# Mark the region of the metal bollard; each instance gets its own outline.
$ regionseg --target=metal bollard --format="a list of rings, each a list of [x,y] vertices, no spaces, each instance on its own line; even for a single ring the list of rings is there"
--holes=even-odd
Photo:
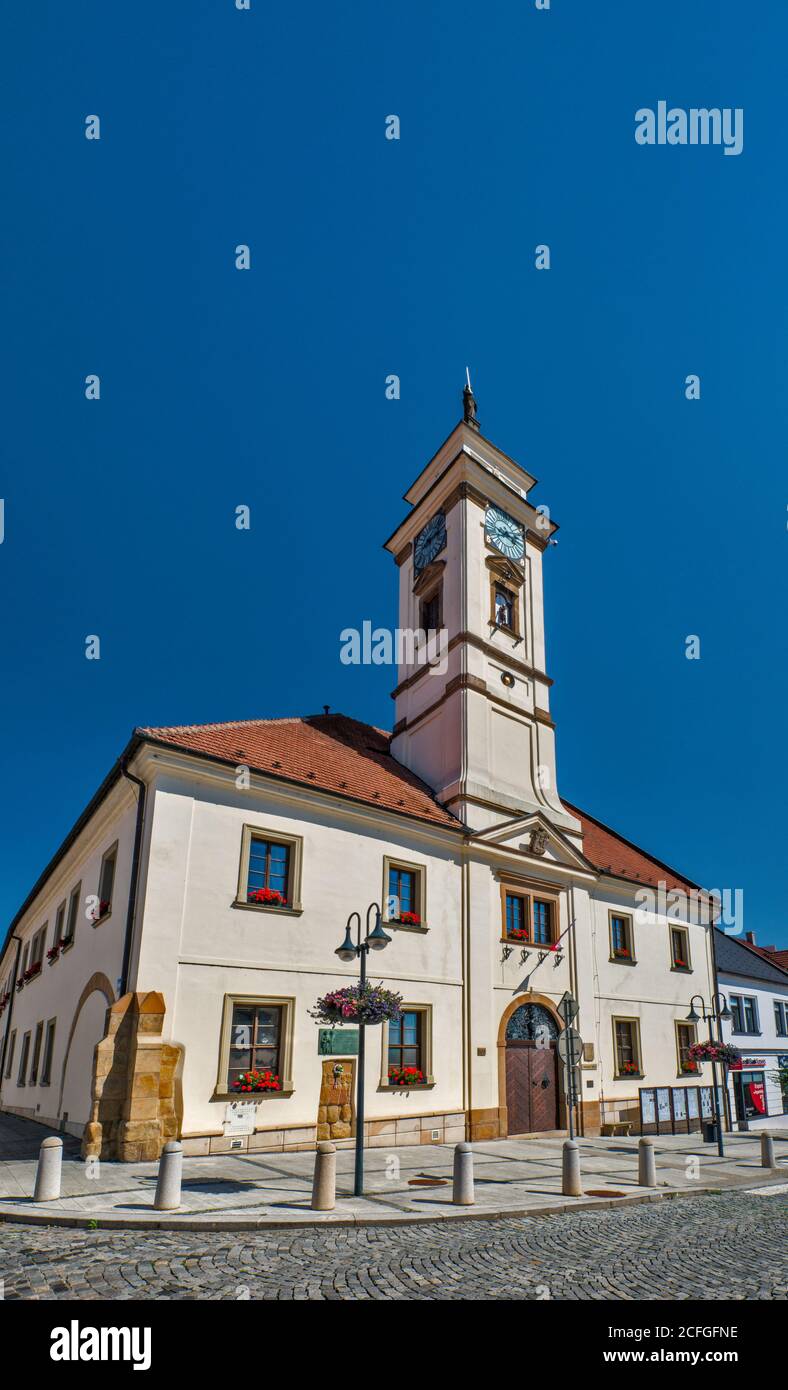
[[[475,1205],[473,1161],[473,1152],[471,1144],[466,1142],[461,1142],[455,1146],[453,1166],[453,1186],[452,1203],[458,1205]]]
[[[314,1171],[311,1205],[311,1209],[319,1211],[329,1211],[335,1209],[336,1191],[336,1146],[329,1142],[320,1142],[317,1146]]]
[[[574,1141],[566,1140],[563,1145],[562,1164],[562,1195],[583,1196],[578,1145]]]
[[[183,1155],[182,1144],[177,1141],[170,1141],[164,1147],[160,1159],[154,1203],[154,1208],[158,1210],[175,1210],[181,1205],[181,1184]]]
[[[656,1187],[656,1170],[654,1144],[652,1139],[646,1135],[639,1139],[638,1150],[638,1185],[650,1187]]]
[[[767,1132],[763,1132],[760,1137],[761,1151],[761,1166],[765,1168],[776,1168],[776,1163],[774,1145],[774,1137]]]
[[[42,1142],[40,1147],[33,1201],[40,1202],[59,1199],[61,1192],[62,1154],[63,1146],[61,1138],[49,1137]]]

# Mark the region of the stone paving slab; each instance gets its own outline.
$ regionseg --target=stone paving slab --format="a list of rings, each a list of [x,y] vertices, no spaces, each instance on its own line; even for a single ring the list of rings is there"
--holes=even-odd
[[[637,1186],[637,1138],[602,1138],[578,1140],[585,1197],[568,1199],[561,1194],[562,1138],[503,1140],[473,1145],[476,1205],[471,1209],[451,1205],[452,1145],[368,1149],[365,1153],[365,1197],[357,1200],[352,1195],[354,1152],[346,1148],[337,1152],[337,1206],[332,1213],[311,1212],[309,1204],[315,1156],[313,1152],[220,1155],[184,1158],[181,1206],[176,1213],[156,1213],[153,1208],[157,1163],[86,1165],[71,1143],[64,1147],[62,1197],[49,1203],[33,1203],[37,1147],[49,1131],[27,1121],[27,1157],[17,1156],[25,1148],[18,1117],[0,1117],[0,1221],[167,1229],[233,1227],[238,1229],[315,1224],[372,1224],[538,1214],[743,1188],[751,1191],[788,1174],[788,1132],[775,1134],[776,1170],[760,1167],[760,1135],[726,1135],[726,1156],[720,1160],[715,1146],[705,1145],[698,1135],[655,1137],[657,1188],[648,1189]],[[3,1161],[5,1120],[14,1119],[11,1155]]]

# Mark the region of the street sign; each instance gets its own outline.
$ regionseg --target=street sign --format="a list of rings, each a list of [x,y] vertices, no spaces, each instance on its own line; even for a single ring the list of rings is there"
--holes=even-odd
[[[567,990],[558,1005],[558,1011],[567,1026],[571,1025],[579,1012],[579,1005],[572,995]]]
[[[568,1027],[559,1035],[558,1044],[558,1054],[566,1064],[570,1051],[570,1041],[572,1060],[576,1065],[581,1060],[583,1045],[582,1037],[576,1029]]]

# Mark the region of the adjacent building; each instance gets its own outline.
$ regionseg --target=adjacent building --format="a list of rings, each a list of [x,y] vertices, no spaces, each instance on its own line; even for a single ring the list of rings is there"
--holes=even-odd
[[[733,1124],[740,1128],[767,1128],[788,1115],[788,970],[776,963],[783,958],[788,965],[788,952],[756,947],[752,932],[742,940],[715,930],[719,987],[726,997],[732,1019],[723,1022],[723,1038],[741,1052],[741,1060],[729,1069],[727,1077],[729,1111]]]
[[[0,955],[1,1107],[83,1136],[84,1151],[127,1159],[155,1156],[168,1137],[180,1136],[188,1153],[309,1148],[322,1136],[349,1143],[354,1130],[355,1029],[321,1030],[310,1015],[317,997],[357,976],[335,956],[349,913],[379,903],[392,941],[370,966],[405,1001],[402,1022],[368,1030],[366,1117],[370,1145],[446,1142],[565,1130],[570,1092],[558,1045],[565,1024],[558,1004],[567,992],[576,999],[582,1050],[574,1080],[578,1127],[589,1135],[613,1123],[639,1124],[642,1088],[683,1090],[708,1080],[687,1056],[696,1032],[686,1020],[691,996],[715,990],[710,933],[693,908],[705,898],[696,885],[559,795],[544,625],[542,562],[557,526],[531,498],[536,479],[480,433],[473,396],[466,389],[464,417],[405,493],[407,509],[386,543],[399,581],[399,657],[392,733],[337,714],[137,730],[11,923]],[[250,1099],[236,1090],[241,1071],[269,1070],[275,1089]],[[408,634],[435,630],[443,639],[428,651]],[[679,901],[669,909],[651,892],[660,886]]]

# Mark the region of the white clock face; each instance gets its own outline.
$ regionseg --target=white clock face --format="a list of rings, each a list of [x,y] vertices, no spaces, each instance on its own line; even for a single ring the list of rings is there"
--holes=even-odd
[[[487,507],[485,522],[485,533],[488,540],[508,558],[520,561],[524,555],[524,531],[522,525],[502,510],[491,505]]]

